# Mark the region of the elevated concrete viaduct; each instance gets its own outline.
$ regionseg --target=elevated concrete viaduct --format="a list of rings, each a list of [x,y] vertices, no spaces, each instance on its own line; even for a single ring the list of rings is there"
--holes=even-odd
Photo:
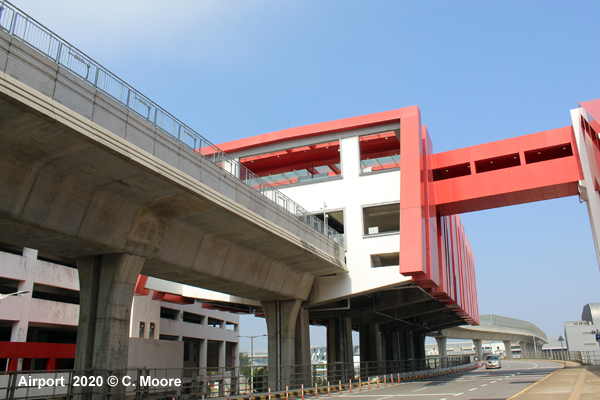
[[[43,55],[15,38],[0,32],[0,233],[0,241],[50,252],[77,260],[81,285],[81,305],[76,368],[115,369],[126,367],[129,315],[135,283],[140,273],[261,301],[273,328],[273,345],[281,364],[293,365],[295,352],[284,349],[294,346],[295,331],[287,328],[296,324],[300,302],[308,298],[315,277],[346,272],[343,247],[314,229],[243,182],[231,176],[209,159],[186,147]],[[301,353],[309,353],[308,344]]]
[[[438,345],[440,357],[446,357],[446,341],[448,338],[455,339],[468,339],[473,340],[478,359],[482,361],[483,353],[482,344],[484,340],[503,341],[505,346],[507,358],[512,358],[511,347],[512,342],[520,342],[522,352],[533,352],[541,349],[541,345],[547,342],[547,335],[535,325],[526,321],[495,315],[480,315],[480,325],[476,326],[468,325],[462,325],[455,327],[440,330],[437,334],[429,335],[435,337]]]
[[[260,304],[266,317],[269,336],[269,386],[281,388],[309,362],[308,321],[328,327],[328,362],[335,365],[350,365],[343,373],[353,375],[351,330],[361,331],[361,361],[379,363],[425,358],[424,335],[467,323],[479,325],[474,255],[458,213],[575,195],[588,202],[594,238],[600,230],[600,141],[600,100],[584,103],[572,113],[572,126],[436,154],[417,105],[409,107],[289,129],[225,143],[216,148],[156,104],[29,17],[3,2],[0,18],[0,242],[37,249],[77,260],[81,285],[81,303],[76,368],[117,369],[125,366],[127,323],[138,274],[187,285],[213,290]],[[300,201],[306,210],[290,200]]]

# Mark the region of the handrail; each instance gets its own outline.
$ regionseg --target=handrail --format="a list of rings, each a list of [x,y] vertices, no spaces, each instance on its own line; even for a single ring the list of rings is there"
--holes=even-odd
[[[288,197],[281,193],[270,184],[249,170],[238,161],[230,156],[140,92],[60,37],[5,0],[0,3],[0,29],[31,47],[54,62],[63,67],[109,97],[147,121],[161,131],[175,139],[181,144],[188,147],[226,172],[240,180],[265,197],[296,216],[300,220],[341,245],[345,246],[343,235],[331,228]]]

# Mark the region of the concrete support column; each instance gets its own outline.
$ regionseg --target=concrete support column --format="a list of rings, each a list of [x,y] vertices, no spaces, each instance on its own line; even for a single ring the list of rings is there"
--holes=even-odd
[[[425,335],[420,333],[413,333],[412,335],[413,347],[413,351],[414,357],[418,362],[415,367],[420,370],[426,368],[426,362],[425,339]]]
[[[80,307],[75,364],[75,369],[90,369],[101,370],[96,374],[104,374],[106,370],[111,369],[113,375],[118,374],[113,371],[121,369],[123,375],[127,366],[128,356],[130,314],[135,285],[144,262],[143,258],[128,254],[108,254],[110,255],[92,256],[77,259],[80,287]],[[111,399],[125,398],[125,388],[119,385],[111,389]],[[106,398],[108,385],[104,385],[98,388],[94,388],[91,398]]]
[[[522,357],[526,355],[526,353],[532,353],[534,352],[534,348],[533,343],[528,342],[524,341],[520,341],[521,353]]]
[[[394,372],[400,369],[401,351],[401,334],[397,331],[386,331],[381,333],[382,351],[383,357],[382,369],[379,373],[387,373]]]
[[[218,347],[218,368],[219,374],[222,378],[221,377],[219,388],[219,397],[225,397],[225,386],[226,364],[226,341],[220,341]]]
[[[310,347],[309,314],[307,309],[302,307],[299,309],[295,331],[295,363],[297,366],[295,372],[296,382],[293,382],[293,386],[296,387],[304,382],[311,382],[311,358]]]
[[[483,340],[481,339],[472,339],[475,349],[475,354],[477,358],[478,361],[483,361],[483,351],[482,344]]]
[[[513,358],[511,348],[512,341],[503,341],[505,349],[506,359],[511,359]]]
[[[284,301],[265,301],[261,302],[262,307],[266,317],[268,334],[268,353],[269,365],[268,378],[269,386],[274,390],[280,390],[291,384],[293,376],[292,366],[296,365],[295,358],[296,354],[295,337],[298,314],[302,300],[286,300]]]
[[[381,342],[381,336],[379,330],[379,324],[375,323],[370,323],[366,321],[361,321],[359,338],[360,350],[360,366],[361,370],[360,373],[362,377],[366,378],[381,368],[382,355]]]
[[[231,394],[239,394],[239,389],[240,381],[239,383],[240,371],[239,348],[239,343],[231,343],[232,365],[233,369],[232,374]]]
[[[405,368],[406,362],[404,361],[414,358],[413,351],[413,347],[410,332],[398,332],[399,343],[400,357],[401,362],[402,360],[401,371],[407,370],[409,369]]]
[[[199,375],[204,376],[207,374],[207,352],[208,340],[206,339],[201,339],[199,343]]]
[[[33,289],[35,272],[34,272],[38,251],[34,249],[24,248],[22,255],[23,257],[21,266],[25,271],[25,280],[18,283],[17,291],[24,291],[28,292],[21,295],[24,303],[30,305],[31,301]],[[12,328],[10,341],[15,342],[26,342],[28,330],[30,311],[30,306],[26,307],[22,307],[19,321],[14,321]]]
[[[446,367],[447,349],[447,338],[443,336],[437,336],[439,337],[435,337],[438,348],[439,363],[439,367]]]
[[[340,381],[345,382],[349,379],[354,376],[353,363],[353,349],[351,325],[351,318],[346,317],[343,313],[339,316],[328,320],[327,333],[327,353],[328,359],[329,381],[336,382]]]
[[[30,307],[33,289],[35,273],[35,263],[37,263],[37,257],[38,251],[34,249],[24,248],[22,255],[23,257],[21,266],[25,272],[25,280],[18,282],[17,291],[26,291],[27,293],[22,294],[22,304],[28,305],[21,307],[19,320],[12,323],[10,342],[26,342],[27,338],[31,307]],[[7,366],[8,370],[22,370],[23,359],[10,359]]]

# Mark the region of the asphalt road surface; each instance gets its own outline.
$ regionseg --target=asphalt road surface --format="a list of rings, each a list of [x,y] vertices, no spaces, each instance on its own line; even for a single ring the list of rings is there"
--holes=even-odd
[[[560,367],[558,363],[536,361],[502,360],[502,369],[490,369],[480,368],[476,370],[426,380],[383,386],[376,389],[358,391],[355,387],[352,393],[345,391],[341,395],[337,394],[329,396],[318,396],[326,398],[347,398],[351,400],[404,400],[408,399],[419,400],[505,400],[518,393],[551,373]]]

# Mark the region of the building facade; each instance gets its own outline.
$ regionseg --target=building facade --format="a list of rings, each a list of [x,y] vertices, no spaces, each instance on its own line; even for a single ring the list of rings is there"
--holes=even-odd
[[[569,351],[596,351],[600,350],[600,343],[596,339],[596,333],[600,334],[600,303],[588,303],[583,308],[581,321],[568,321],[564,323],[566,346]]]
[[[79,283],[78,272],[72,260],[41,253],[33,249],[3,245],[0,254],[0,294],[24,292],[0,299],[0,370],[36,370],[73,368],[79,318]],[[210,309],[192,299],[167,295],[163,293],[146,290],[138,290],[134,297],[131,316],[128,363],[129,367],[162,368],[177,368],[190,367],[219,369],[238,365],[239,318],[237,314]]]

